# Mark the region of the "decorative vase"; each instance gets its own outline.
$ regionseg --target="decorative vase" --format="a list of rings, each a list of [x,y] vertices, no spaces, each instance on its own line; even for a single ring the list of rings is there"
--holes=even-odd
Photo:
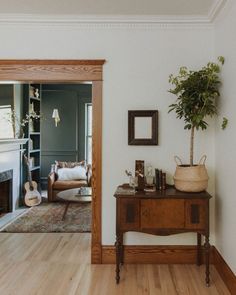
[[[153,185],[153,178],[154,180],[153,176],[146,176],[146,181],[147,185]]]
[[[129,176],[129,185],[130,187],[134,188],[138,185],[137,184],[135,177],[131,176]]]
[[[181,160],[179,157],[175,156],[175,161],[177,165],[174,177],[174,184],[177,190],[179,190],[185,192],[200,192],[206,190],[208,185],[208,179],[209,179],[205,165],[206,158],[205,154],[200,160],[198,164],[193,166],[187,165],[183,165]]]
[[[34,97],[34,94],[35,90],[33,86],[30,86],[29,91],[29,95],[30,97]]]
[[[30,132],[34,132],[34,123],[32,119],[30,119],[29,122],[29,130]]]

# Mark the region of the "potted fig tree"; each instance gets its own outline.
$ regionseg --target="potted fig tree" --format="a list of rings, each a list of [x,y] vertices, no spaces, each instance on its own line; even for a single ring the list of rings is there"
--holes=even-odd
[[[183,165],[179,157],[175,157],[177,164],[174,180],[175,186],[178,190],[189,192],[197,192],[205,190],[208,184],[208,177],[205,165],[206,156],[203,156],[198,165],[194,164],[194,139],[195,131],[200,129],[204,130],[208,128],[207,117],[214,117],[217,113],[217,109],[216,100],[220,95],[219,91],[220,81],[219,75],[221,67],[224,63],[224,59],[221,55],[218,59],[217,63],[210,62],[199,70],[197,71],[190,70],[186,67],[180,67],[178,75],[174,76],[172,73],[169,77],[169,81],[174,87],[168,91],[177,96],[177,101],[169,106],[169,112],[174,111],[176,112],[176,117],[184,120],[185,124],[184,129],[190,130],[190,157],[188,165]],[[227,124],[227,119],[223,118],[222,128],[224,129]]]

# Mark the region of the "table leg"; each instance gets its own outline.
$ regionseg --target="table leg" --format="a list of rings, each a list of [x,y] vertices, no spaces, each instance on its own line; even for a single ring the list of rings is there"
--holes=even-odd
[[[208,287],[210,286],[210,280],[209,276],[210,276],[209,264],[210,256],[209,258],[210,254],[210,250],[209,235],[206,235],[205,238],[205,242],[204,246],[205,250],[205,259],[206,269],[205,273],[206,275],[205,280],[207,288]]]
[[[69,206],[70,202],[66,202],[66,206],[62,217],[62,222],[64,220]]]
[[[199,267],[201,264],[201,234],[199,233],[197,233],[197,259],[196,263]]]
[[[115,242],[116,250],[116,283],[119,284],[120,278],[120,266],[121,258],[120,260],[121,256],[121,242],[120,235],[117,235],[116,238],[116,244]]]
[[[121,260],[121,265],[125,264],[124,263],[124,250],[123,239],[123,235],[121,235],[120,240],[120,246]]]

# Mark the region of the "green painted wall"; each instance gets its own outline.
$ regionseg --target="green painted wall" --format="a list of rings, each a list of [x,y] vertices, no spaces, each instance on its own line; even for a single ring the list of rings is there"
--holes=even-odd
[[[21,117],[22,115],[22,108],[23,102],[22,104],[23,98],[23,86],[20,84],[0,84],[0,105],[11,105],[16,111],[17,115]]]
[[[0,87],[0,105],[13,105],[13,85],[11,84],[1,84]]]
[[[46,186],[48,173],[50,172],[51,164],[55,163],[55,160],[66,161],[80,161],[85,159],[85,143],[84,139],[85,133],[85,120],[84,113],[85,103],[91,102],[91,84],[62,84],[58,85],[52,84],[47,85],[42,85],[42,90],[41,113],[43,117],[41,121],[41,163],[42,167],[41,172],[41,177],[43,188]],[[54,108],[58,109],[61,121],[59,122],[58,127],[55,127],[55,123],[52,114]]]
[[[22,120],[23,110],[23,85],[21,84],[0,84],[0,106],[7,105],[11,105],[11,108],[15,110],[16,117],[20,119],[18,120],[20,121]],[[16,133],[20,132],[19,131],[19,123],[18,125],[16,121],[15,127],[16,129]]]

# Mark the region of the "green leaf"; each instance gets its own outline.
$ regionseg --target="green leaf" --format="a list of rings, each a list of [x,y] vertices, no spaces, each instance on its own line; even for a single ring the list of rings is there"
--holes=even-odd
[[[223,65],[224,65],[225,59],[223,56],[219,56],[218,59],[219,62]]]
[[[225,117],[223,117],[222,125],[221,126],[222,131],[223,130],[227,127],[228,123],[228,119]]]

